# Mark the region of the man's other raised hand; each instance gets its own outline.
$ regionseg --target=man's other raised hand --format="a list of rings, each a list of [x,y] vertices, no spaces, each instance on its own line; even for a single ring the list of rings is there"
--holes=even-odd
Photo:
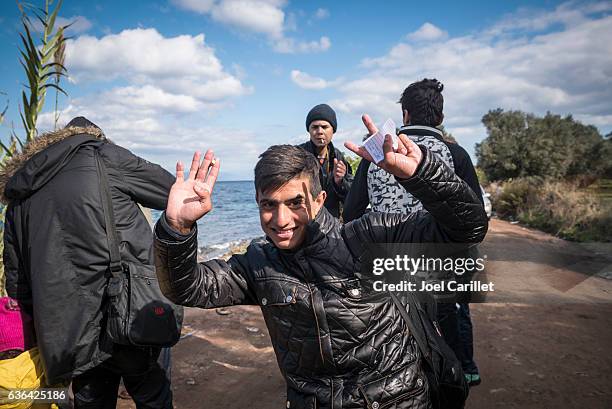
[[[176,167],[176,180],[170,191],[165,216],[167,221],[172,228],[184,234],[189,233],[195,222],[200,218],[212,210],[212,192],[219,172],[220,164],[219,159],[215,158],[212,150],[208,150],[200,164],[201,152],[195,152],[193,158],[187,179],[184,178],[184,165],[179,161]]]
[[[385,135],[385,139],[383,145],[384,159],[377,164],[379,167],[396,176],[403,179],[407,179],[413,175],[422,159],[422,151],[418,146],[405,135],[401,134],[398,137],[398,149],[393,149],[393,140],[391,135]],[[361,157],[371,162],[375,162],[364,146],[359,146],[349,141],[344,143],[345,147]],[[373,135],[377,132],[377,128],[368,115],[364,113],[362,120],[368,131],[369,135]]]

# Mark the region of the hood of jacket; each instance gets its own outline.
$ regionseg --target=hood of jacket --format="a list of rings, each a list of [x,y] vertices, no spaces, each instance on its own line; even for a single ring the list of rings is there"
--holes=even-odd
[[[87,120],[83,125],[89,126],[71,126],[55,131],[44,134],[28,142],[20,152],[7,159],[0,170],[0,201],[5,204],[15,200],[27,198],[43,186],[65,166],[73,155],[82,145],[95,140],[106,140],[102,130]]]

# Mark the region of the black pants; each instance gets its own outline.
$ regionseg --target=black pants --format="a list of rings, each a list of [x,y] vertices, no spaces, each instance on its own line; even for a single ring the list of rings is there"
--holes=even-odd
[[[459,335],[461,340],[462,354],[461,358],[463,370],[467,374],[479,374],[479,371],[473,357],[473,330],[469,307],[469,304],[465,303],[461,303],[458,311],[459,331]]]
[[[437,304],[437,319],[441,329],[443,337],[447,344],[452,349],[456,356],[461,361],[463,361],[463,349],[461,343],[458,312],[456,303],[452,302],[442,302]]]
[[[172,409],[172,393],[170,387],[170,380],[166,377],[166,372],[157,361],[159,349],[116,346],[112,357],[108,360],[86,372],[73,378],[72,385],[74,395],[75,409],[115,409],[118,389],[121,378],[127,391],[135,402],[137,409]]]

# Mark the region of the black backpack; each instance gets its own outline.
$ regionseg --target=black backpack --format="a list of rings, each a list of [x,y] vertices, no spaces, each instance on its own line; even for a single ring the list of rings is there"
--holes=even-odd
[[[435,301],[424,303],[419,302],[411,292],[405,292],[405,304],[400,300],[397,294],[390,292],[392,299],[405,321],[419,348],[423,357],[424,370],[429,382],[432,404],[434,409],[463,409],[468,396],[469,390],[460,362],[452,350],[444,340],[435,317]]]

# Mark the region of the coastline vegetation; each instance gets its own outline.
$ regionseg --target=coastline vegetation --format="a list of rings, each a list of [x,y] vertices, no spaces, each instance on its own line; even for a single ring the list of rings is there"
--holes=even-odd
[[[583,242],[612,242],[612,206],[610,201],[606,202],[599,193],[590,189],[581,188],[576,182],[566,181],[545,180],[533,177],[526,177],[491,183],[488,187],[495,212],[500,218],[519,222],[523,224],[549,233],[567,240]],[[611,184],[609,179],[600,183]]]
[[[478,159],[478,176],[491,195],[493,209],[499,217],[521,223],[566,239],[576,241],[612,241],[612,139],[610,135],[602,136],[594,126],[581,124],[570,115],[563,117],[549,113],[541,117],[519,111],[505,111],[499,109],[490,111],[482,119],[489,135],[475,148]]]

